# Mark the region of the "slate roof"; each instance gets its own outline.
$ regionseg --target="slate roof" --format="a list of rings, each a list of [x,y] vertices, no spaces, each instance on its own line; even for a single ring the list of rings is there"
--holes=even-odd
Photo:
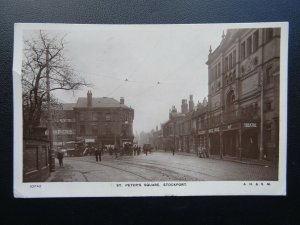
[[[105,97],[100,98],[98,97],[93,97],[92,100],[92,108],[129,108],[129,107],[123,104],[122,104],[118,101],[113,98]],[[81,97],[79,98],[78,99],[75,108],[86,108],[87,106],[87,98]]]
[[[76,105],[76,103],[63,103],[62,106],[62,110],[73,110],[73,109]]]

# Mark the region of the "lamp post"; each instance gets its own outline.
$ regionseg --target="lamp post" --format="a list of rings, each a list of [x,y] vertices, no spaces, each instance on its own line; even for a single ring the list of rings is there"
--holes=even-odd
[[[174,150],[175,152],[176,144],[176,122],[174,121],[173,127],[174,125],[173,129],[174,141]]]
[[[260,90],[261,94],[260,105],[261,110],[260,111],[260,140],[259,155],[259,159],[262,160],[263,158],[263,154],[264,148],[263,144],[264,134],[263,135],[264,129],[264,118],[263,120],[264,114],[264,82],[262,69],[260,69]]]
[[[49,75],[50,71],[49,66],[49,45],[48,43],[46,50],[46,79],[47,93],[47,97],[48,115],[48,128],[49,136],[48,134],[50,153],[50,171],[53,172],[55,171],[55,156],[53,148],[53,137],[52,120],[52,116],[50,98],[50,82]]]

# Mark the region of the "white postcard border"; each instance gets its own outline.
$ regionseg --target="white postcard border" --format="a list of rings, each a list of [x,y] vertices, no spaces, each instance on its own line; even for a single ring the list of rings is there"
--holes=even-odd
[[[287,142],[287,100],[288,91],[287,87],[288,81],[288,22],[273,22],[271,23],[242,23],[220,24],[205,24],[153,25],[100,25],[66,24],[15,24],[14,44],[13,81],[14,131],[14,196],[17,198],[33,198],[56,197],[106,197],[129,196],[208,196],[231,195],[286,195]],[[173,26],[220,26],[220,29],[237,28],[250,28],[281,27],[280,58],[280,105],[279,154],[278,181],[190,181],[186,182],[180,181],[152,182],[59,182],[22,183],[23,160],[22,107],[21,69],[22,57],[22,45],[23,41],[22,36],[23,31],[30,29],[76,30],[80,29],[84,30],[103,29],[134,29],[143,27],[144,26],[164,27]],[[153,184],[156,183],[160,186],[145,186],[145,184]]]

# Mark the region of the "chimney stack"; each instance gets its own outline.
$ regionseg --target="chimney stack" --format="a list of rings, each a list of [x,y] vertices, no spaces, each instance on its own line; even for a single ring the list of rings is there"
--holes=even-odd
[[[120,104],[124,105],[124,97],[121,97],[120,100]]]
[[[194,108],[194,106],[193,95],[188,96],[190,97],[189,102],[189,112],[192,112]]]
[[[92,106],[92,92],[89,90],[87,93],[87,106],[90,107]]]
[[[187,114],[188,112],[188,107],[187,100],[186,99],[182,99],[181,110],[181,111],[183,114]]]

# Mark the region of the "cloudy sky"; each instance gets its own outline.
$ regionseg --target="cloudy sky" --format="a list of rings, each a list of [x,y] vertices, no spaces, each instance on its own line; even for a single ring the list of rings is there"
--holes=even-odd
[[[191,93],[194,97],[194,102],[202,101],[208,94],[207,86],[208,80],[206,63],[210,44],[213,50],[219,45],[224,27],[214,25],[122,25],[103,25],[101,26],[92,26],[85,30],[83,26],[50,31],[54,33],[67,33],[66,55],[71,60],[75,70],[89,82],[93,84],[93,88],[85,88],[75,93],[59,91],[54,94],[63,102],[76,102],[78,97],[85,97],[87,90],[91,90],[94,97],[112,97],[119,100],[121,96],[125,98],[125,104],[135,109],[134,132],[149,131],[167,120],[169,111],[172,105],[176,106],[179,112],[181,108],[181,99],[188,99]]]

